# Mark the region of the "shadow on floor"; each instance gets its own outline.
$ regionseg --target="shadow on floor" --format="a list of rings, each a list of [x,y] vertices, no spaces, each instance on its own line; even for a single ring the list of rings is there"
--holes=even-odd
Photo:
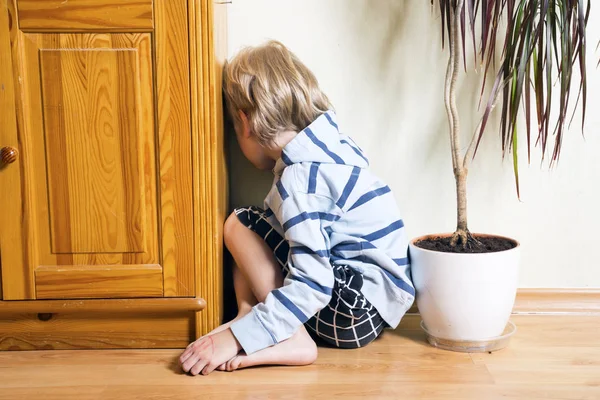
[[[175,357],[166,365],[167,369],[177,375],[186,375],[186,374],[182,369],[180,364],[179,363],[179,358],[179,354]]]

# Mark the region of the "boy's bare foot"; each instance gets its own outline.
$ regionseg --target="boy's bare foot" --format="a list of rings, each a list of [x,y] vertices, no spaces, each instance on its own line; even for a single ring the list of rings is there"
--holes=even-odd
[[[179,360],[184,371],[196,375],[200,374],[207,375],[219,366],[235,356],[241,350],[241,346],[229,328],[218,333],[198,339],[185,349]]]
[[[231,324],[241,318],[239,315],[237,317],[232,320],[219,326],[211,331],[203,337],[216,334],[230,328]]]
[[[234,319],[226,323],[225,323],[214,329],[210,332],[204,336],[204,337],[218,333],[230,328],[231,324],[232,324],[243,317],[252,310],[250,308],[249,310],[240,312],[238,314]]]
[[[280,365],[297,366],[313,364],[317,357],[317,348],[315,343],[303,327],[296,334],[289,339],[269,348],[257,352],[250,355],[246,355],[242,352],[217,368],[221,371],[232,371],[243,368],[261,365]]]

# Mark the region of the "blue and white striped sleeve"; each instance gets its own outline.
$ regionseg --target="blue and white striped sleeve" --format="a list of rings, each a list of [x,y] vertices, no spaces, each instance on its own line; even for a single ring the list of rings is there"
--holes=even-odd
[[[283,287],[272,291],[263,303],[256,305],[249,314],[232,324],[231,329],[246,353],[250,354],[276,344],[291,337],[301,325],[308,321],[311,317],[328,304],[331,298],[334,279],[330,261],[330,253],[329,238],[323,229],[339,217],[329,212],[336,207],[332,200],[324,197],[302,193],[288,193],[281,185],[283,202],[275,214],[283,226],[285,238],[290,246],[289,266],[290,274],[286,277]]]

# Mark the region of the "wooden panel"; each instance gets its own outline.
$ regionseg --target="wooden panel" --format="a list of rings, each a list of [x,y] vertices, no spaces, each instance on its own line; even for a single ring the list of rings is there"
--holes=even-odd
[[[3,293],[5,299],[34,299],[33,276],[37,266],[163,264],[165,290],[168,296],[195,296],[195,275],[190,111],[188,17],[186,0],[156,3],[157,20],[161,22],[153,37],[149,34],[118,34],[96,33],[72,34],[33,34],[20,31],[16,20],[9,23],[13,63],[12,81],[17,83],[17,123],[22,165],[21,185],[21,265],[10,267],[11,291]],[[17,0],[11,0],[9,16],[17,18]],[[133,2],[121,1],[121,7]],[[80,6],[84,0],[74,0]]]
[[[4,167],[0,164],[0,187],[2,193],[0,197],[0,299],[3,299],[2,290],[3,281],[9,284],[10,280],[2,277],[3,264],[7,272],[23,268],[22,234],[21,223],[22,212],[21,205],[20,163],[18,159],[12,164]],[[0,147],[11,146],[18,149],[18,144],[14,86],[12,76],[12,61],[10,43],[8,12],[6,0],[0,0],[0,120],[3,124],[0,128]],[[17,210],[14,212],[7,212],[7,210]]]
[[[194,282],[195,278],[193,215],[190,108],[189,52],[188,45],[188,20],[186,0],[157,1],[155,5],[156,26],[155,39],[157,102],[158,112],[157,116],[159,145],[162,252],[162,262],[164,274],[164,295],[169,297],[174,296],[194,296],[195,292]]]
[[[28,267],[33,270],[39,265],[159,264],[154,128],[151,43],[149,34],[25,34],[21,39],[19,57],[27,69],[23,76],[27,91],[20,114],[27,125],[22,137],[30,143],[29,161],[25,167],[30,176],[29,181],[35,184],[32,202],[29,207],[33,226],[28,249],[32,254]],[[102,69],[87,65],[100,58],[106,68]],[[77,149],[89,152],[80,155]],[[83,176],[82,168],[89,173]],[[70,86],[77,85],[72,91]]]
[[[195,169],[199,172],[195,176],[194,186],[195,224],[195,234],[198,239],[199,248],[196,254],[198,261],[198,272],[196,281],[197,295],[205,299],[208,305],[207,309],[197,315],[196,336],[204,335],[222,323],[223,241],[223,226],[227,213],[227,175],[224,148],[222,81],[221,71],[226,58],[227,46],[226,34],[227,30],[226,5],[222,4],[213,5],[213,1],[203,0],[199,1],[189,1],[191,36],[190,44],[192,109],[200,111],[192,115],[193,149],[193,158]]]
[[[0,197],[0,241],[2,284],[2,298],[8,300],[34,298],[34,279],[33,270],[28,267],[34,257],[34,252],[30,247],[36,240],[31,224],[30,206],[35,198],[30,171],[24,167],[29,163],[29,153],[32,143],[31,139],[23,134],[27,129],[28,122],[20,112],[13,112],[23,107],[14,100],[27,98],[27,82],[20,80],[17,86],[14,76],[24,77],[26,68],[20,56],[19,42],[23,38],[15,20],[17,14],[12,0],[0,0],[0,77],[2,88],[0,95],[0,118],[2,125],[0,132],[0,141],[19,150],[19,159],[10,166],[0,171],[0,185],[4,193]]]
[[[22,0],[18,0],[19,22],[20,28],[25,31],[88,31],[117,30],[130,32],[135,31],[149,31],[153,28],[152,13],[152,0]]]
[[[144,252],[144,195],[140,151],[141,135],[153,133],[138,130],[137,102],[152,100],[148,93],[140,93],[138,52],[134,49],[89,48],[92,43],[69,43],[74,48],[44,49],[40,50],[40,62],[48,183],[49,190],[52,249],[54,253],[107,253]]]
[[[203,299],[193,298],[173,298],[171,299],[156,298],[152,299],[118,299],[84,300],[73,301],[67,300],[42,300],[20,301],[0,301],[0,316],[19,314],[36,313],[83,313],[87,314],[98,313],[108,313],[112,314],[119,313],[157,313],[161,312],[172,313],[184,311],[199,311],[205,308],[206,304]]]
[[[11,40],[13,68],[12,81],[16,83],[16,108],[21,174],[21,201],[6,211],[10,215],[19,215],[22,235],[13,237],[21,247],[14,246],[15,253],[20,252],[23,262],[3,267],[3,299],[8,300],[34,299],[34,270],[40,265],[105,265],[160,264],[156,152],[154,125],[154,109],[153,60],[150,34],[23,34],[12,23]],[[12,253],[3,247],[3,259]],[[11,2],[9,15],[17,15]]]
[[[142,314],[135,312],[117,314],[110,312],[102,314],[77,313],[73,314],[53,314],[50,319],[45,321],[38,319],[37,314],[26,314],[6,316],[0,319],[0,350],[82,349],[149,348],[185,348],[193,336],[193,314],[188,312]],[[45,320],[47,316],[41,315]]]
[[[161,297],[163,292],[162,281],[162,268],[158,265],[143,265],[107,266],[48,266],[38,267],[35,272],[36,284],[36,299],[111,298],[136,297]]]

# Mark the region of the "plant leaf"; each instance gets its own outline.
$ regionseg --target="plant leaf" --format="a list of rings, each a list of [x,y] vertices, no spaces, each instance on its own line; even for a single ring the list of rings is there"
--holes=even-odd
[[[554,146],[550,160],[551,167],[559,160],[567,123],[573,120],[576,110],[582,109],[582,134],[586,124],[587,96],[586,50],[587,44],[586,31],[592,0],[467,0],[461,12],[461,25],[463,60],[466,64],[465,50],[466,35],[470,35],[475,44],[475,26],[480,26],[481,34],[478,52],[483,68],[483,79],[479,102],[480,108],[488,79],[488,74],[495,74],[492,88],[483,111],[480,127],[476,133],[476,155],[489,122],[491,113],[500,97],[500,133],[503,157],[512,150],[517,190],[519,195],[518,170],[518,151],[519,115],[523,112],[525,117],[527,140],[527,160],[531,163],[532,149],[539,146],[542,162],[545,160],[551,133],[555,135]],[[456,0],[439,0],[442,17],[442,37],[447,33],[451,7],[456,7]],[[531,133],[532,101],[535,101],[535,113],[537,120],[537,136]],[[497,44],[501,39],[502,47],[498,68],[495,63]],[[575,104],[571,107],[571,89],[578,88]],[[579,77],[574,79],[573,71],[578,67]],[[558,111],[556,116],[550,114],[555,105]],[[498,40],[498,34],[505,36]],[[500,23],[504,17],[506,24]],[[465,22],[468,14],[469,23]]]
[[[513,167],[515,178],[517,196],[519,200],[521,199],[520,192],[519,174],[518,161],[518,147],[517,128],[516,124],[513,129],[512,138],[512,144],[513,152],[512,150],[513,158]]]

